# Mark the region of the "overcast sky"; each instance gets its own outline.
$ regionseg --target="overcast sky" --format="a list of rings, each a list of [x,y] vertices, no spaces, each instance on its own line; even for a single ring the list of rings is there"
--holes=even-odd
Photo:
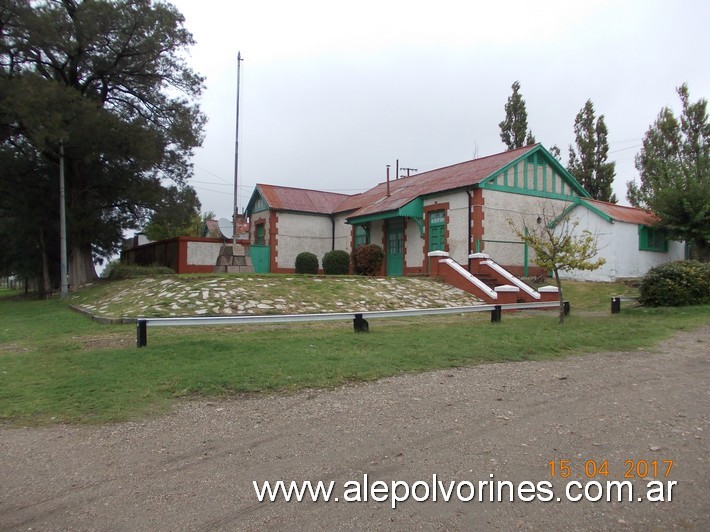
[[[188,63],[207,80],[200,107],[208,117],[204,146],[196,152],[193,185],[198,192],[203,211],[214,211],[218,217],[231,217],[233,198],[237,52],[242,53],[239,157],[240,209],[244,209],[256,182],[350,193],[361,192],[384,180],[387,164],[409,167],[424,171],[504,151],[499,126],[513,81],[519,80],[527,107],[529,127],[544,146],[559,145],[566,166],[568,146],[574,142],[573,120],[588,98],[593,101],[598,116],[603,113],[609,130],[610,160],[617,161],[615,193],[625,203],[626,182],[638,175],[632,162],[645,132],[665,105],[679,113],[680,103],[674,88],[687,81],[692,101],[710,96],[710,3],[706,0],[579,0],[433,1],[406,0],[311,1],[171,0],[186,17],[186,26],[197,41]]]

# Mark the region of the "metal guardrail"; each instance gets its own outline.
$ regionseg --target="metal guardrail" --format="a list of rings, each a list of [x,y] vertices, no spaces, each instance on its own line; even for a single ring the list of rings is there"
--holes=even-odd
[[[382,318],[392,318],[433,315],[458,314],[476,312],[491,312],[491,323],[501,322],[502,310],[517,310],[555,308],[559,307],[559,301],[540,302],[505,304],[498,305],[488,304],[471,306],[424,309],[412,309],[402,310],[307,314],[273,315],[210,316],[189,317],[157,318],[138,318],[136,322],[137,334],[137,347],[143,347],[147,345],[147,327],[199,326],[210,325],[215,326],[230,325],[272,324],[287,323],[348,320],[352,320],[355,332],[361,332],[369,330],[369,324],[367,319]],[[570,302],[564,301],[565,315],[570,313]]]

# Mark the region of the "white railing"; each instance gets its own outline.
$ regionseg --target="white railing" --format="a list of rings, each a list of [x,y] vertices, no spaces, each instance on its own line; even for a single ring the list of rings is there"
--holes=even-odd
[[[475,285],[492,299],[497,300],[498,296],[495,290],[494,290],[484,283],[474,275],[464,268],[457,262],[449,258],[439,261],[447,264],[455,271]]]
[[[535,299],[541,299],[541,294],[517,277],[513,275],[507,270],[491,259],[481,261],[481,264],[487,265],[505,278],[511,283],[525,292]]]

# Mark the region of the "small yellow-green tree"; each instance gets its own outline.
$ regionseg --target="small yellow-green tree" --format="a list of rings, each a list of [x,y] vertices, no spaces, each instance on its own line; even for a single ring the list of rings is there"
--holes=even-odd
[[[603,258],[596,258],[598,251],[598,239],[590,230],[578,230],[579,219],[572,220],[569,215],[564,213],[559,216],[547,216],[543,209],[543,214],[537,218],[539,222],[532,227],[524,222],[516,225],[511,219],[509,222],[515,234],[533,250],[535,255],[535,263],[541,267],[553,272],[559,293],[560,302],[559,313],[559,323],[564,324],[564,300],[560,272],[576,270],[596,270],[607,261]]]

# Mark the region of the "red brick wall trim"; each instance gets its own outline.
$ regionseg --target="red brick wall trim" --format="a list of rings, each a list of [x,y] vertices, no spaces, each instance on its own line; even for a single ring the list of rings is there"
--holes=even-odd
[[[384,259],[380,268],[378,275],[383,277],[386,276],[387,256],[388,247],[387,246],[387,234],[386,221],[383,221],[381,226],[382,238],[382,247],[384,254]]]
[[[470,201],[471,216],[472,224],[470,238],[470,249],[475,250],[476,240],[483,240],[485,231],[484,230],[484,223],[485,215],[484,210],[485,200],[483,194],[483,190],[479,188],[474,188]],[[480,251],[483,251],[484,247],[484,243],[482,241]]]
[[[270,211],[269,226],[269,236],[270,258],[270,272],[274,273],[278,272],[277,260],[278,248],[278,213],[274,210]]]
[[[126,250],[121,255],[126,257],[129,263],[151,264],[155,263],[172,268],[179,274],[186,273],[197,273],[194,265],[187,265],[187,247],[189,242],[223,243],[222,239],[182,236],[149,243]],[[213,266],[210,266],[208,272],[212,271]]]

